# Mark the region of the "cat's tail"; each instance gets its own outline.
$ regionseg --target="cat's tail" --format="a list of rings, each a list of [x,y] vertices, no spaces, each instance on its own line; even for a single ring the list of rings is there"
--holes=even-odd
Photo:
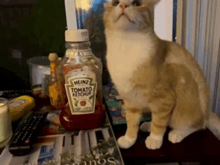
[[[207,128],[209,128],[214,135],[220,140],[220,119],[215,113],[211,112],[210,111],[209,118],[207,124],[206,123]]]

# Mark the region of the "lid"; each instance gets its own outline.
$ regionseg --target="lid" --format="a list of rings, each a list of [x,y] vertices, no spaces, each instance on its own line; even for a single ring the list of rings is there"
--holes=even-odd
[[[58,58],[58,57],[57,53],[50,53],[48,57],[49,61],[52,62],[57,62]]]
[[[4,113],[8,111],[8,106],[7,108],[8,100],[4,98],[2,98],[0,96],[0,113]]]
[[[65,33],[65,41],[68,42],[82,42],[89,41],[89,33],[87,29],[79,29],[77,30],[66,30]]]

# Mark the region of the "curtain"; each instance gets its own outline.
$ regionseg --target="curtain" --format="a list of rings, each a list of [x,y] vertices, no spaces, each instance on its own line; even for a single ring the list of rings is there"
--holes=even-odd
[[[210,92],[211,110],[220,116],[220,74],[220,15],[220,0],[178,0],[177,25],[177,42],[187,48],[198,62],[203,70],[209,86],[210,88]]]

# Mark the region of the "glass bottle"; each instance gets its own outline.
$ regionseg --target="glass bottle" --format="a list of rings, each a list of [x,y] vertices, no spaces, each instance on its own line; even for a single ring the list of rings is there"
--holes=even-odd
[[[88,31],[85,29],[81,29],[79,30],[67,30],[65,34],[66,42],[66,48],[67,48],[65,56],[62,60],[57,67],[58,88],[59,94],[61,97],[60,109],[61,107],[60,121],[62,125],[65,129],[73,131],[82,130],[86,130],[101,127],[105,120],[105,112],[103,108],[102,99],[102,64],[100,60],[94,56],[90,48],[90,44],[89,40]]]
[[[59,102],[58,87],[57,79],[56,74],[56,67],[58,60],[58,55],[55,53],[50,53],[48,58],[50,62],[50,69],[49,86],[49,93],[50,101],[51,105],[55,107],[55,108],[59,107],[58,104]]]

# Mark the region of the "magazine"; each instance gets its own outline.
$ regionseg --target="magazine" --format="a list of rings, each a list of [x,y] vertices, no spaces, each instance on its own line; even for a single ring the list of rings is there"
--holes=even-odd
[[[61,110],[52,110],[54,111],[49,111],[43,123],[39,132],[38,137],[36,143],[36,145],[52,145],[55,143],[56,137],[64,136],[66,134],[78,135],[79,133],[79,131],[71,131],[65,130],[62,126],[60,122],[59,116],[61,112]],[[22,126],[22,125],[24,122],[28,117],[31,113],[32,112],[27,112],[29,113],[26,113],[19,124],[18,128],[19,127]],[[105,108],[105,106],[102,107]]]
[[[78,131],[72,132],[73,131],[68,131],[63,128],[60,123],[59,117],[61,110],[58,110],[48,111],[47,107],[41,110],[47,112],[47,115],[42,124],[38,136],[36,143],[36,145],[50,145],[55,143],[55,138],[60,136],[64,136],[66,134],[73,134],[77,135],[78,133]],[[30,115],[31,115],[32,111],[30,112],[26,112],[23,116],[16,129],[17,130],[21,129],[24,123]]]
[[[72,133],[70,134],[76,134],[77,136],[78,132],[79,131],[74,132],[65,130],[62,126],[60,122],[59,116],[61,112],[61,110],[52,110],[54,111],[49,111],[46,118],[45,119],[40,131],[39,134],[38,138],[45,138],[63,136],[66,134]]]
[[[45,137],[41,136],[43,137],[38,137],[36,141],[36,145],[53,145],[55,143],[56,139],[56,137]]]
[[[114,85],[115,84],[109,83],[108,85],[104,86],[104,95],[107,106],[108,109],[112,119],[112,121],[114,125],[121,124],[126,124],[125,116],[126,116],[124,105],[123,101],[118,94],[118,93]],[[144,113],[142,119],[142,121],[150,121],[151,119],[151,113]]]
[[[48,145],[36,145],[34,151],[28,155],[17,157],[12,156],[9,152],[7,147],[5,148],[0,156],[0,163],[4,162],[4,165],[99,165],[103,164],[108,165],[124,165],[124,163],[118,146],[111,126],[107,116],[105,124],[100,128],[84,131],[79,131],[77,135],[75,132],[66,134],[62,136],[55,137],[55,143]]]

